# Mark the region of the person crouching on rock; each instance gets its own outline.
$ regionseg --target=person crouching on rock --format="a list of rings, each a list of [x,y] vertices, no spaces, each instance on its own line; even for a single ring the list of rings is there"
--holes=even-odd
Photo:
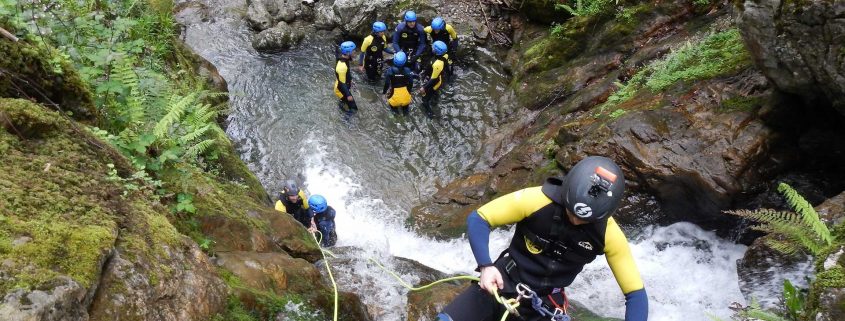
[[[385,73],[385,81],[384,88],[382,93],[387,95],[389,105],[394,113],[401,111],[403,115],[408,115],[409,111],[409,106],[411,102],[411,95],[413,80],[413,74],[409,67],[405,67],[407,57],[404,52],[397,52],[393,58],[393,66],[387,69]]]
[[[339,99],[338,107],[343,111],[350,113],[357,112],[358,108],[351,93],[352,83],[352,76],[350,72],[349,63],[356,46],[352,41],[346,41],[341,44],[339,50],[340,51],[337,60],[335,69],[336,79],[334,86],[334,93]]]
[[[328,206],[325,198],[320,195],[312,195],[308,200],[314,223],[321,236],[317,236],[321,241],[321,247],[331,247],[337,242],[337,235],[335,229],[335,220],[336,212],[332,207]]]
[[[278,211],[287,213],[291,215],[306,228],[312,227],[312,222],[311,215],[308,210],[309,206],[306,197],[304,193],[293,180],[287,180],[279,197],[279,198],[275,204],[275,209]]]
[[[611,215],[623,198],[625,181],[621,168],[608,158],[593,156],[581,160],[562,178],[552,177],[547,179],[544,185],[523,189],[492,200],[471,213],[467,219],[468,240],[481,273],[479,282],[470,286],[443,309],[437,321],[468,321],[499,320],[507,309],[492,296],[495,290],[504,299],[518,297],[517,292],[528,295],[516,309],[523,321],[549,320],[550,315],[565,314],[567,309],[563,288],[569,286],[586,265],[600,255],[604,255],[625,298],[625,321],[646,321],[648,316],[648,297],[625,236]],[[495,262],[490,258],[488,245],[491,228],[516,223],[516,229],[509,246]]]
[[[384,51],[393,55],[394,51],[388,44],[385,32],[387,28],[385,23],[379,21],[372,24],[372,34],[368,36],[363,40],[359,57],[360,70],[366,72],[367,80],[374,81],[378,80],[381,76],[383,64],[383,59]]]

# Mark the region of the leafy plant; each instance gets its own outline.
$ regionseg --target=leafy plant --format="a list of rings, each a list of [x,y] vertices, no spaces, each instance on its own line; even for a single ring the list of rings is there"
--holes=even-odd
[[[560,3],[555,5],[556,10],[564,10],[574,16],[593,16],[608,12],[613,9],[615,4],[619,4],[617,0],[575,0],[574,7],[565,3]]]
[[[784,196],[788,204],[793,208],[794,212],[777,211],[769,209],[727,211],[727,213],[751,219],[761,223],[755,229],[768,233],[776,237],[766,238],[766,244],[777,251],[787,254],[792,254],[806,248],[812,255],[817,255],[833,244],[833,237],[830,231],[810,204],[796,191],[786,183],[780,183],[777,190]]]

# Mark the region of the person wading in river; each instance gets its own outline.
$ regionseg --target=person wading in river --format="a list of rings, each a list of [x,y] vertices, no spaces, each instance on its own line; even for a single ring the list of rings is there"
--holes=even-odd
[[[364,38],[361,47],[361,52],[359,56],[359,62],[361,71],[365,71],[369,81],[375,81],[381,77],[383,62],[383,58],[384,52],[390,53],[394,53],[393,48],[389,46],[385,33],[387,28],[384,22],[375,22],[372,26],[372,34]]]
[[[599,255],[604,255],[626,299],[625,321],[646,321],[648,314],[648,298],[625,236],[611,215],[623,197],[625,180],[621,169],[611,159],[595,156],[579,161],[564,178],[549,177],[544,185],[520,190],[500,197],[482,206],[467,217],[468,239],[481,273],[480,280],[458,295],[438,316],[438,321],[478,321],[499,320],[506,308],[493,298],[494,288],[502,297],[513,298],[527,286],[542,303],[535,306],[530,300],[522,302],[517,309],[523,320],[550,320],[550,313],[566,313],[566,299],[563,288],[570,285],[579,272]],[[494,263],[489,254],[488,242],[491,228],[516,223],[515,233],[508,247]]]
[[[416,23],[417,17],[414,11],[407,11],[404,15],[404,21],[397,26],[392,38],[394,52],[402,51],[406,53],[409,65],[415,71],[419,71],[420,55],[424,52],[426,45],[426,35],[422,26]]]
[[[434,113],[432,107],[432,102],[438,98],[440,89],[443,83],[444,71],[448,68],[449,60],[447,52],[448,49],[446,44],[441,41],[436,41],[432,46],[432,50],[434,54],[431,62],[423,72],[423,77],[429,80],[419,89],[419,94],[423,96],[423,107],[426,114],[429,118],[434,117]]]
[[[406,62],[406,54],[403,52],[397,52],[393,58],[393,66],[389,68],[385,73],[385,85],[382,93],[387,95],[389,105],[393,108],[390,109],[395,113],[401,111],[403,115],[408,115],[409,111],[409,106],[411,102],[411,95],[413,80],[413,73],[409,68],[404,66]]]
[[[449,62],[447,65],[446,76],[448,80],[452,75],[452,61],[456,60],[458,45],[459,44],[457,34],[451,24],[447,24],[441,17],[435,17],[432,21],[430,26],[424,28],[424,31],[428,34],[429,42],[433,44],[435,41],[440,41],[448,45]]]
[[[341,44],[339,50],[339,55],[336,63],[335,70],[336,80],[334,86],[334,93],[339,99],[338,107],[342,110],[352,114],[358,110],[356,103],[351,93],[352,83],[352,77],[350,72],[349,63],[356,46],[352,41],[346,41]]]

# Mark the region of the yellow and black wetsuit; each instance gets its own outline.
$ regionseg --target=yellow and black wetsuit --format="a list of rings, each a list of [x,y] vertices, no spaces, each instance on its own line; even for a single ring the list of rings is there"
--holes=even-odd
[[[282,193],[275,204],[275,210],[282,212],[288,213],[294,217],[298,221],[303,224],[306,228],[310,226],[311,217],[306,196],[301,189],[298,194],[300,200],[296,202],[292,202]]]
[[[361,46],[362,50],[359,56],[359,64],[364,65],[368,79],[375,80],[379,78],[381,74],[383,63],[383,52],[393,53],[392,48],[386,45],[388,44],[386,36],[382,33],[381,35],[376,34],[372,34],[364,38]]]
[[[429,43],[433,44],[433,43],[437,41],[441,41],[448,46],[450,54],[454,56],[454,54],[457,49],[458,43],[458,39],[457,34],[451,24],[445,24],[444,30],[438,31],[434,31],[431,26],[425,27],[424,30],[429,37]]]
[[[489,202],[470,214],[467,220],[469,240],[475,257],[480,267],[495,266],[502,275],[505,286],[501,293],[512,291],[515,283],[524,283],[546,300],[546,295],[551,301],[553,295],[562,295],[562,288],[569,286],[586,264],[592,261],[599,255],[605,255],[612,272],[626,299],[626,321],[647,321],[648,302],[643,283],[635,263],[626,238],[614,219],[610,218],[593,223],[573,225],[566,216],[566,209],[543,192],[546,187],[537,186],[516,191]],[[438,317],[442,320],[466,321],[471,320],[481,320],[501,314],[501,305],[474,284],[449,304]],[[488,243],[491,228],[516,223],[516,230],[509,246],[495,263],[490,258]],[[521,309],[521,313],[537,313],[529,309]]]
[[[444,70],[449,66],[449,59],[448,53],[440,56],[435,56],[432,62],[425,70],[423,75],[429,79],[423,86],[424,90],[423,99],[423,107],[426,115],[430,117],[435,116],[431,106],[433,100],[437,98],[441,87],[443,83]]]
[[[357,110],[357,104],[353,101],[349,101],[347,97],[351,97],[352,79],[349,66],[349,58],[341,56],[337,60],[335,69],[336,79],[334,86],[334,93],[340,99],[339,106],[342,110],[344,105],[348,107],[344,110],[348,111]]]
[[[397,67],[393,66],[388,69],[385,74],[385,83],[383,91],[383,94],[390,94],[388,102],[394,112],[401,110],[404,114],[408,115],[408,108],[411,102],[411,95],[413,80],[413,74],[409,67]]]

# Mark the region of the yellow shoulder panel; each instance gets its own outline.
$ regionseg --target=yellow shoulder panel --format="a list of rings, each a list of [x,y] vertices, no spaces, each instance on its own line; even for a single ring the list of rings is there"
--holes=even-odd
[[[308,209],[309,207],[308,200],[305,194],[301,189],[298,194],[301,199],[303,200],[303,204],[302,208],[304,209]]]
[[[607,224],[605,239],[605,252],[607,261],[615,277],[615,278],[623,293],[627,294],[640,289],[645,288],[637,268],[626,237],[618,225],[613,218],[609,218]]]
[[[346,64],[340,61],[338,61],[336,67],[336,72],[338,76],[339,81],[344,84],[347,83],[347,73],[348,69]]]
[[[361,48],[362,51],[366,52],[367,48],[371,45],[374,38],[372,35],[368,35],[370,36],[365,37],[360,48]]]
[[[286,209],[285,205],[279,200],[277,200],[275,204],[275,210],[282,212],[287,212]]]
[[[428,26],[424,28],[424,31],[429,34],[432,32],[432,27],[430,26]]]
[[[449,34],[452,40],[458,39],[457,38],[457,34],[452,25],[448,24],[446,24],[445,28],[446,30]]]
[[[440,75],[444,67],[444,62],[441,60],[436,60],[432,65],[432,73],[430,77],[433,78],[438,78]]]
[[[510,193],[495,199],[485,204],[477,210],[480,216],[492,226],[500,226],[518,222],[529,216],[541,208],[553,202],[541,191],[541,186],[537,186],[524,189]]]

